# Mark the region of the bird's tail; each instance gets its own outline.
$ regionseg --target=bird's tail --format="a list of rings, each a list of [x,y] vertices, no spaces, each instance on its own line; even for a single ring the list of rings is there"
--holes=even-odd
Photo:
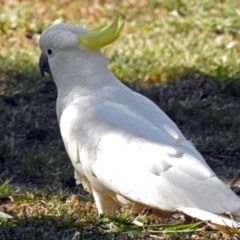
[[[218,226],[220,226],[232,228],[240,228],[240,217],[238,217],[235,219],[231,219],[231,215],[225,215],[217,214],[205,211],[200,209],[194,208],[188,208],[182,207],[184,208],[178,208],[178,210],[192,217],[197,218],[203,221],[206,221],[213,225]]]

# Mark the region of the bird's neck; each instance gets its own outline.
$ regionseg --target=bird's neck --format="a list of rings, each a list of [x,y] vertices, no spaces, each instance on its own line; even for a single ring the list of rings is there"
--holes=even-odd
[[[58,89],[57,110],[58,121],[59,120],[64,109],[75,100],[81,97],[86,96],[95,95],[99,92],[101,92],[102,87],[114,84],[115,76],[111,73],[107,67],[107,62],[106,58],[102,55],[90,55],[85,58],[76,56],[72,58],[67,58],[63,59],[56,64],[52,64],[51,68],[53,75],[54,80]],[[56,66],[61,68],[53,68]]]

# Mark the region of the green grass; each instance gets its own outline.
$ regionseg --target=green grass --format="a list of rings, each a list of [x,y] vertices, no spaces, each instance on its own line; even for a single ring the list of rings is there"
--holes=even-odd
[[[240,103],[240,73],[239,69],[240,53],[240,1],[215,0],[168,0],[150,1],[145,0],[101,1],[65,1],[10,1],[2,0],[0,10],[0,113],[0,210],[15,217],[6,221],[0,220],[0,239],[154,239],[162,237],[164,239],[229,239],[233,236],[208,228],[204,229],[205,223],[198,225],[197,221],[185,222],[179,217],[164,220],[150,215],[143,215],[135,219],[130,210],[118,211],[113,218],[98,217],[92,196],[83,190],[81,186],[76,186],[73,177],[73,170],[62,143],[55,112],[56,89],[51,78],[41,79],[38,69],[38,60],[40,52],[38,45],[39,36],[44,29],[55,21],[60,21],[92,28],[108,22],[113,18],[115,12],[119,12],[122,21],[126,23],[119,40],[102,50],[110,60],[109,67],[126,85],[150,98],[170,116],[183,132],[196,146],[219,177],[229,184],[236,193],[240,195],[239,164],[240,150],[239,139],[240,119],[239,115]],[[239,231],[235,231],[235,236],[239,235]]]

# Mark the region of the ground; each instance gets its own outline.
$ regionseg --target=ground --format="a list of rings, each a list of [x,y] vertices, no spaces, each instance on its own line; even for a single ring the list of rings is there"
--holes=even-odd
[[[116,212],[116,216],[110,219],[98,217],[92,196],[83,190],[81,186],[76,186],[73,177],[73,170],[62,142],[55,112],[56,88],[50,76],[42,79],[37,68],[37,60],[40,53],[37,43],[41,31],[54,21],[63,21],[75,24],[84,24],[90,27],[109,22],[116,10],[120,12],[121,19],[126,22],[122,35],[118,41],[104,51],[110,60],[109,68],[129,87],[143,94],[155,102],[177,125],[188,139],[191,140],[213,170],[225,182],[240,196],[240,146],[239,142],[240,132],[240,120],[239,111],[240,107],[239,38],[239,18],[240,6],[236,3],[232,5],[227,1],[204,1],[200,4],[196,1],[136,1],[124,0],[121,5],[113,1],[93,1],[91,8],[86,1],[82,1],[80,8],[75,0],[71,3],[64,1],[34,3],[35,13],[31,8],[31,1],[0,1],[3,7],[0,11],[1,52],[0,57],[0,113],[0,206],[0,210],[14,216],[14,220],[2,221],[0,227],[0,239],[153,239],[157,238],[170,239],[237,239],[237,234],[233,235],[211,229],[201,229],[205,224],[196,225],[196,220],[191,220],[191,226],[178,217],[164,220],[148,215],[137,218],[143,227],[133,224],[134,217],[130,211]]]

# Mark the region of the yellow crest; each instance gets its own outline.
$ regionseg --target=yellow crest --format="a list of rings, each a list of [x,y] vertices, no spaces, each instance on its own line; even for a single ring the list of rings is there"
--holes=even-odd
[[[99,50],[103,47],[110,44],[116,40],[119,36],[123,28],[124,24],[125,23],[119,24],[118,19],[119,21],[119,15],[117,14],[114,18],[112,22],[109,26],[104,25],[96,28],[92,30],[85,34],[79,34],[80,40],[79,38],[79,43],[80,47],[81,47],[88,50]]]

